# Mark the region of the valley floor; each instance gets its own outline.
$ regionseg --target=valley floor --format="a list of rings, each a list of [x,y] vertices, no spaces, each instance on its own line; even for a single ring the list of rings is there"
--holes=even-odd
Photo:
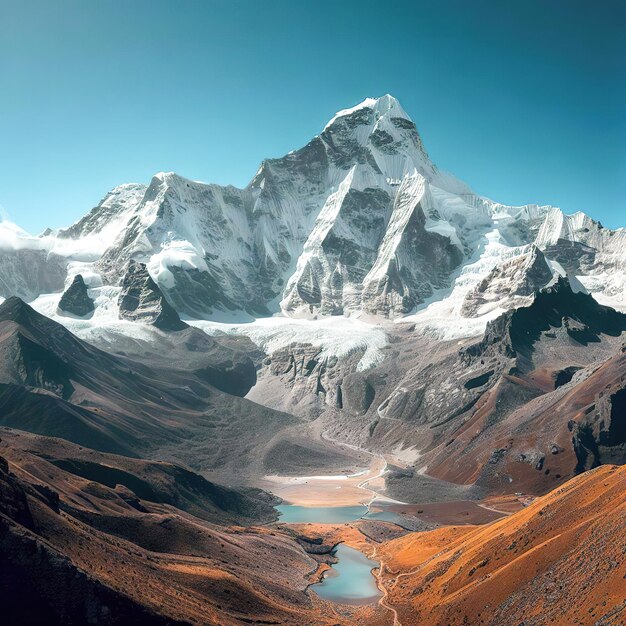
[[[411,532],[393,523],[360,519],[341,524],[327,523],[279,524],[280,528],[294,534],[303,545],[332,546],[342,542],[361,551],[380,565],[372,571],[383,594],[377,603],[388,611],[387,617],[370,615],[362,622],[354,615],[355,623],[387,623],[394,626],[457,624],[527,625],[622,624],[626,614],[626,561],[623,548],[626,543],[626,467],[604,466],[579,476],[543,497],[524,499],[514,495],[493,498],[487,503],[450,502],[434,505],[411,505],[411,513],[436,521],[429,531]],[[310,477],[300,483],[292,478],[289,492],[294,501],[306,506],[331,506],[366,501],[370,485],[363,485],[361,500],[355,499],[360,485],[350,484],[346,499],[334,498],[332,493],[346,480],[356,482],[357,477]],[[374,461],[369,471],[361,476],[375,476],[379,463]],[[319,496],[325,483],[331,495],[327,500]],[[317,578],[328,568],[328,562],[321,562]],[[476,508],[473,516],[464,510],[468,503]]]

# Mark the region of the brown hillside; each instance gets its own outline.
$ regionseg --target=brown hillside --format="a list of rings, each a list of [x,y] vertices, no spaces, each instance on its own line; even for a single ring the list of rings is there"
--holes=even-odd
[[[556,624],[565,626],[594,624],[611,625],[624,624],[626,619],[626,467],[602,466],[578,476],[513,515],[485,526],[448,527],[425,533],[417,533],[398,538],[380,547],[377,553],[383,564],[381,577],[388,593],[384,603],[397,612],[397,625],[481,624],[490,625],[519,624],[530,625]]]

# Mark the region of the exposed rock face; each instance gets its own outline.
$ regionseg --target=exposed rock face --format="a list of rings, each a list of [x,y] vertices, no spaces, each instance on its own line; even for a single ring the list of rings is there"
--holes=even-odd
[[[553,280],[554,274],[544,255],[537,246],[532,245],[530,251],[494,267],[488,275],[473,289],[465,297],[461,311],[464,316],[471,317],[487,312],[490,307],[512,308],[528,304],[533,293],[544,287]]]
[[[621,305],[624,297],[626,269],[626,229],[610,230],[580,211],[568,216],[557,208],[551,208],[546,214],[536,238],[536,244],[545,251],[547,256],[561,264],[569,274],[577,275],[583,277],[585,287],[605,303],[613,305]]]
[[[149,275],[144,264],[131,260],[128,265],[122,284],[122,290],[118,300],[120,318],[154,325],[159,329],[171,331],[184,330],[188,325],[181,321],[177,313],[167,301],[156,284]]]
[[[505,491],[517,483],[517,490],[543,490],[550,484],[602,463],[623,463],[626,446],[620,415],[625,361],[623,354],[615,356],[626,330],[626,315],[598,304],[591,295],[573,292],[566,279],[560,278],[555,284],[540,291],[529,306],[506,312],[489,324],[481,341],[461,350],[457,358],[449,357],[439,363],[423,366],[407,376],[378,408],[379,416],[411,421],[418,427],[427,422],[437,443],[427,461],[430,476],[455,482],[469,482],[485,488]]]
[[[601,418],[596,419],[596,409],[590,406],[595,394],[605,391],[613,406],[622,407],[615,385],[623,374],[624,359],[613,359],[626,332],[626,315],[597,303],[591,295],[574,291],[564,277],[529,297],[529,305],[502,314],[488,326],[482,339],[459,349],[459,341],[441,342],[415,333],[408,324],[395,324],[385,351],[386,358],[368,371],[359,371],[344,357],[326,364],[312,345],[306,354],[302,345],[273,353],[267,370],[262,370],[254,394],[265,404],[296,412],[314,397],[318,399],[324,431],[328,438],[394,454],[426,470],[431,481],[435,479],[463,484],[466,488],[496,491],[533,489],[542,491],[576,473],[578,452],[592,468],[597,458],[616,463],[623,453],[619,422],[608,418],[613,409],[605,407]],[[585,439],[584,414],[594,421],[594,444]],[[567,426],[573,415],[581,424],[581,445],[572,443],[578,431]],[[410,480],[419,486],[426,478],[417,472]],[[294,407],[282,403],[282,397],[294,397]],[[278,401],[268,395],[280,396],[278,382],[286,392]],[[595,371],[607,358],[611,362],[601,371]],[[264,384],[269,391],[264,398],[260,394]],[[276,383],[266,380],[269,369]],[[404,498],[400,492],[392,497]]]
[[[537,293],[531,305],[507,312],[488,324],[484,335],[481,341],[463,351],[470,358],[498,352],[507,356],[528,356],[533,344],[540,339],[543,332],[556,338],[560,335],[581,345],[597,342],[600,334],[604,334],[617,337],[626,329],[626,315],[615,310],[598,304],[593,297],[587,294],[574,292],[566,278],[560,277],[555,284]]]
[[[290,310],[301,309],[312,311],[318,310],[326,314],[339,314],[360,309],[362,285],[368,270],[376,259],[378,246],[384,234],[385,224],[392,202],[391,196],[384,191],[370,188],[361,191],[350,187],[350,181],[343,183],[339,190],[329,201],[320,215],[314,229],[306,243],[296,273],[290,278],[283,303],[283,307]]]
[[[61,291],[64,287],[67,268],[67,259],[56,254],[39,249],[24,249],[0,250],[0,296],[7,298],[14,295],[27,300],[32,300],[41,294]]]
[[[295,272],[288,281],[281,307],[289,311],[319,311],[328,315],[361,311],[393,317],[407,313],[431,294],[433,289],[447,285],[450,273],[462,260],[462,253],[447,237],[426,230],[424,208],[431,205],[426,179],[416,171],[406,176],[398,189],[387,192],[368,187],[360,192],[357,176],[363,175],[354,167],[337,191],[329,197],[304,248]]]
[[[277,350],[266,359],[267,369],[266,375],[277,377],[290,391],[290,399],[284,398],[285,404],[280,405],[282,410],[292,411],[290,405],[297,404],[299,408],[298,414],[314,415],[318,412],[320,407],[327,403],[333,405],[340,402],[340,391],[339,387],[340,373],[336,358],[331,359],[321,356],[321,350],[309,344],[295,344],[288,347]]]
[[[364,376],[357,373],[351,373],[346,376],[341,385],[341,408],[359,415],[365,414],[374,400],[375,396],[375,389]]]
[[[595,396],[593,405],[588,408],[583,419],[579,422],[572,422],[571,428],[573,435],[572,439],[578,460],[577,471],[585,471],[601,464],[626,464],[626,375],[620,379],[609,385]],[[621,351],[626,352],[626,345]]]
[[[81,274],[77,274],[70,286],[63,294],[59,302],[58,308],[61,315],[68,313],[80,317],[85,317],[92,314],[94,310],[94,302],[88,295],[87,287]]]
[[[398,191],[383,239],[380,244],[376,260],[364,280],[363,309],[371,313],[382,313],[389,317],[395,317],[409,312],[425,299],[431,296],[434,289],[447,286],[450,273],[462,260],[461,251],[451,243],[448,237],[427,230],[425,213],[432,205],[426,181],[419,173],[405,178]]]

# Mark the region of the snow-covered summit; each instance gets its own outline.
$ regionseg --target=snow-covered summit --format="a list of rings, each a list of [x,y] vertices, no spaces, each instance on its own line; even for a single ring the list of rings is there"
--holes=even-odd
[[[432,314],[467,326],[468,316],[480,318],[512,305],[558,273],[575,277],[600,300],[626,308],[626,230],[610,231],[580,212],[570,216],[555,207],[532,205],[511,207],[475,194],[469,186],[433,165],[411,118],[393,96],[385,95],[337,112],[317,137],[283,157],[264,160],[251,182],[244,189],[189,180],[173,172],[157,172],[148,185],[136,183],[120,185],[107,194],[100,203],[69,228],[34,238],[9,226],[0,227],[0,296],[16,294],[30,299],[45,290],[58,291],[80,272],[93,293],[96,320],[122,281],[131,260],[143,263],[165,296],[181,315],[207,319],[244,312],[251,317],[279,312],[291,316],[344,315],[402,317],[414,310],[431,309]]]
[[[338,111],[325,126],[324,130],[327,130],[338,118],[351,115],[354,113],[363,109],[371,109],[381,117],[385,116],[390,117],[401,118],[412,121],[397,99],[389,94],[376,98],[367,98],[358,104],[352,107]]]

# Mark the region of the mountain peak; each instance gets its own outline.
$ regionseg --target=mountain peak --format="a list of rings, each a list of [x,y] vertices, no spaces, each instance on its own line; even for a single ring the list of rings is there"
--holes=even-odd
[[[10,296],[0,304],[0,320],[5,321],[5,320],[18,321],[23,315],[28,313],[32,310],[30,306],[25,303],[20,297],[14,296]]]
[[[411,119],[396,98],[389,94],[385,94],[385,95],[374,100],[374,104],[373,108],[381,114],[390,114],[391,117],[402,117],[406,119]]]
[[[171,171],[167,172],[162,171],[155,174],[152,178],[152,182],[165,183],[171,182],[171,181],[181,177],[175,172]]]
[[[0,322],[8,321],[17,323],[30,329],[34,326],[41,324],[48,326],[52,325],[59,326],[56,322],[38,312],[18,296],[10,296],[0,304]]]
[[[332,125],[337,119],[354,113],[363,109],[372,109],[378,113],[381,117],[386,116],[400,118],[412,121],[397,99],[389,94],[386,94],[377,98],[368,97],[355,106],[338,111],[324,128],[326,129]]]

